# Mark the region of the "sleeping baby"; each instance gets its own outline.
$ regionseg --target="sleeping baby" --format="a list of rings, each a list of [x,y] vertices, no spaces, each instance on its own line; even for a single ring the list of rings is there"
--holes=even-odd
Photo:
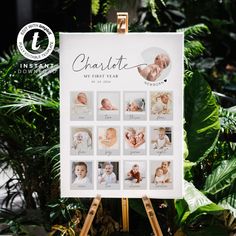
[[[141,76],[147,80],[152,82],[157,80],[157,79],[161,74],[162,71],[166,68],[167,68],[170,63],[170,60],[168,55],[166,54],[160,54],[158,55],[157,55],[154,61],[154,63],[147,66],[145,68],[141,69],[141,67],[138,67],[138,70]]]

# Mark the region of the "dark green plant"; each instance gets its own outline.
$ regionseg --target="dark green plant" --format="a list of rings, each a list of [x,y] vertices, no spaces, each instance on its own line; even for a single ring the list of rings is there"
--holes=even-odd
[[[31,209],[41,208],[42,214],[36,222],[48,224],[49,216],[47,208],[47,203],[59,195],[58,182],[51,178],[54,161],[49,150],[59,142],[58,132],[59,118],[59,104],[58,100],[59,94],[58,63],[58,55],[57,50],[49,57],[40,64],[45,65],[46,63],[50,67],[40,68],[39,69],[36,62],[25,60],[13,46],[9,53],[0,59],[0,88],[1,92],[0,97],[0,118],[0,163],[1,171],[11,168],[13,172],[13,176],[6,182],[4,187],[7,194],[3,202],[4,206],[8,208],[12,208],[16,198],[23,200],[18,205],[22,211],[27,213]],[[10,225],[28,224],[27,221],[16,221],[6,221]],[[26,73],[23,70],[25,64],[31,66]],[[19,231],[16,235],[20,235],[20,228],[16,227],[14,229]],[[16,219],[20,218],[16,215]],[[12,231],[12,227],[8,228]],[[40,220],[41,217],[44,221]]]
[[[224,70],[220,67],[222,59],[210,53],[215,44],[209,45],[215,34],[214,27],[208,27],[202,23],[182,29],[185,34],[185,76],[184,80],[185,86],[185,148],[184,152],[185,180],[185,194],[182,200],[152,200],[164,233],[192,235],[216,235],[223,236],[235,231],[236,188],[235,161],[235,112],[220,107],[214,94],[206,79],[212,84],[212,79],[219,72],[223,74]],[[29,74],[16,73],[22,63],[33,63],[25,60],[16,49],[12,48],[10,52],[1,59],[0,84],[1,93],[0,98],[0,166],[2,170],[10,166],[14,173],[19,185],[15,185],[13,177],[6,184],[8,194],[4,204],[9,205],[18,194],[22,195],[24,200],[22,205],[23,209],[36,208],[37,203],[31,194],[37,192],[40,210],[41,208],[45,222],[49,223],[48,228],[54,224],[52,233],[56,236],[59,231],[71,233],[76,232],[76,225],[73,216],[77,217],[75,208],[85,212],[82,199],[59,199],[59,122],[59,100],[58,55],[57,51],[44,62],[53,64],[51,68]],[[191,25],[204,21],[208,22],[204,16],[207,12],[208,7],[202,1],[203,11],[196,17],[192,17],[191,21],[183,15],[200,9],[190,9],[190,1],[148,1],[147,7],[140,10],[140,17],[137,23],[132,25],[131,31],[173,31],[187,23]],[[132,210],[138,214],[144,223],[147,218],[141,202],[133,199],[130,204]],[[98,24],[93,28],[97,32],[115,31],[115,24]],[[231,26],[235,20],[230,7],[232,2],[227,0],[228,4],[224,5],[228,12],[227,16]],[[97,228],[102,228],[104,233],[107,224],[102,221],[104,214],[109,216],[105,210],[99,215]],[[8,225],[13,225],[15,231],[21,232],[21,222],[8,221]],[[109,234],[115,230],[116,223],[109,217]],[[211,1],[217,3],[209,10],[209,14],[215,14],[213,10],[218,9],[219,1]],[[101,2],[93,1],[95,14],[101,6]],[[220,23],[216,20],[210,20],[217,26]],[[227,22],[223,22],[224,27],[229,26]],[[228,36],[223,41],[230,42]],[[232,72],[234,82],[236,72]],[[94,236],[100,233],[94,230]],[[222,31],[227,29],[217,29]]]

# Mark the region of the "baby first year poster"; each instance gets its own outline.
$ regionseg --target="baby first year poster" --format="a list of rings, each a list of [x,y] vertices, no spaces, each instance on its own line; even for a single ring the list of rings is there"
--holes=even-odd
[[[61,162],[61,197],[94,197],[99,194],[103,197],[119,197],[139,198],[146,195],[150,198],[181,198],[183,193],[183,39],[183,33],[132,33],[126,34],[104,33],[60,33],[60,132]]]

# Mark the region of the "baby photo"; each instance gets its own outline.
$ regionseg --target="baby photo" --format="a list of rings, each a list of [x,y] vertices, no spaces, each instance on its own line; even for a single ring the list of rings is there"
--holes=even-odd
[[[120,93],[118,92],[98,92],[97,95],[97,120],[107,121],[112,120],[110,121],[120,120]]]
[[[93,94],[92,92],[78,91],[72,91],[70,94],[70,113],[71,121],[84,120],[92,120],[94,119],[93,106]]]
[[[146,93],[144,92],[124,92],[124,120],[146,120]]]
[[[98,146],[97,144],[98,149],[97,151],[98,155],[119,155],[120,153],[120,136],[119,127],[98,127],[97,133],[98,135],[98,140],[97,138]]]
[[[123,140],[124,146],[124,155],[145,155],[146,153],[146,128],[144,127],[124,127],[124,142]]]
[[[170,70],[170,65],[171,61],[169,56],[163,49],[157,48],[148,48],[142,52],[142,56],[147,66],[140,67],[136,68],[138,69],[138,73],[146,80],[150,81],[151,82],[159,81],[166,77]]]
[[[163,92],[151,92],[150,95],[151,108],[150,111],[150,120],[172,120],[173,118],[173,97],[172,92],[165,92],[161,91]]]
[[[150,161],[150,189],[172,189],[173,187],[173,182],[172,178],[173,174],[173,162],[171,161],[164,160],[160,161]]]
[[[90,162],[79,161],[77,162],[72,162],[72,166],[71,189],[92,189],[93,187],[93,177],[92,164],[91,160]]]
[[[98,162],[97,175],[98,173],[97,181],[98,185],[98,189],[120,189],[119,176],[119,162],[111,162],[107,161],[109,162]]]
[[[93,140],[92,127],[72,127],[71,130],[71,155],[92,155],[93,153]]]
[[[150,130],[151,137],[150,148],[150,154],[153,155],[170,155],[173,153],[172,142],[172,135],[171,128],[169,127],[151,127]]]
[[[124,161],[124,189],[146,189],[147,187],[147,180],[146,176],[147,172],[146,161]]]

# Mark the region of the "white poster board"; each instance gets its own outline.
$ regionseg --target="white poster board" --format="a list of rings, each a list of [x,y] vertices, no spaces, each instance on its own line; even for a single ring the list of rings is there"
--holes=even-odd
[[[61,197],[95,197],[98,193],[103,197],[120,197],[139,198],[145,195],[151,198],[181,198],[183,191],[183,51],[183,33],[131,33],[127,34],[99,33],[60,33],[60,121],[61,173]]]

